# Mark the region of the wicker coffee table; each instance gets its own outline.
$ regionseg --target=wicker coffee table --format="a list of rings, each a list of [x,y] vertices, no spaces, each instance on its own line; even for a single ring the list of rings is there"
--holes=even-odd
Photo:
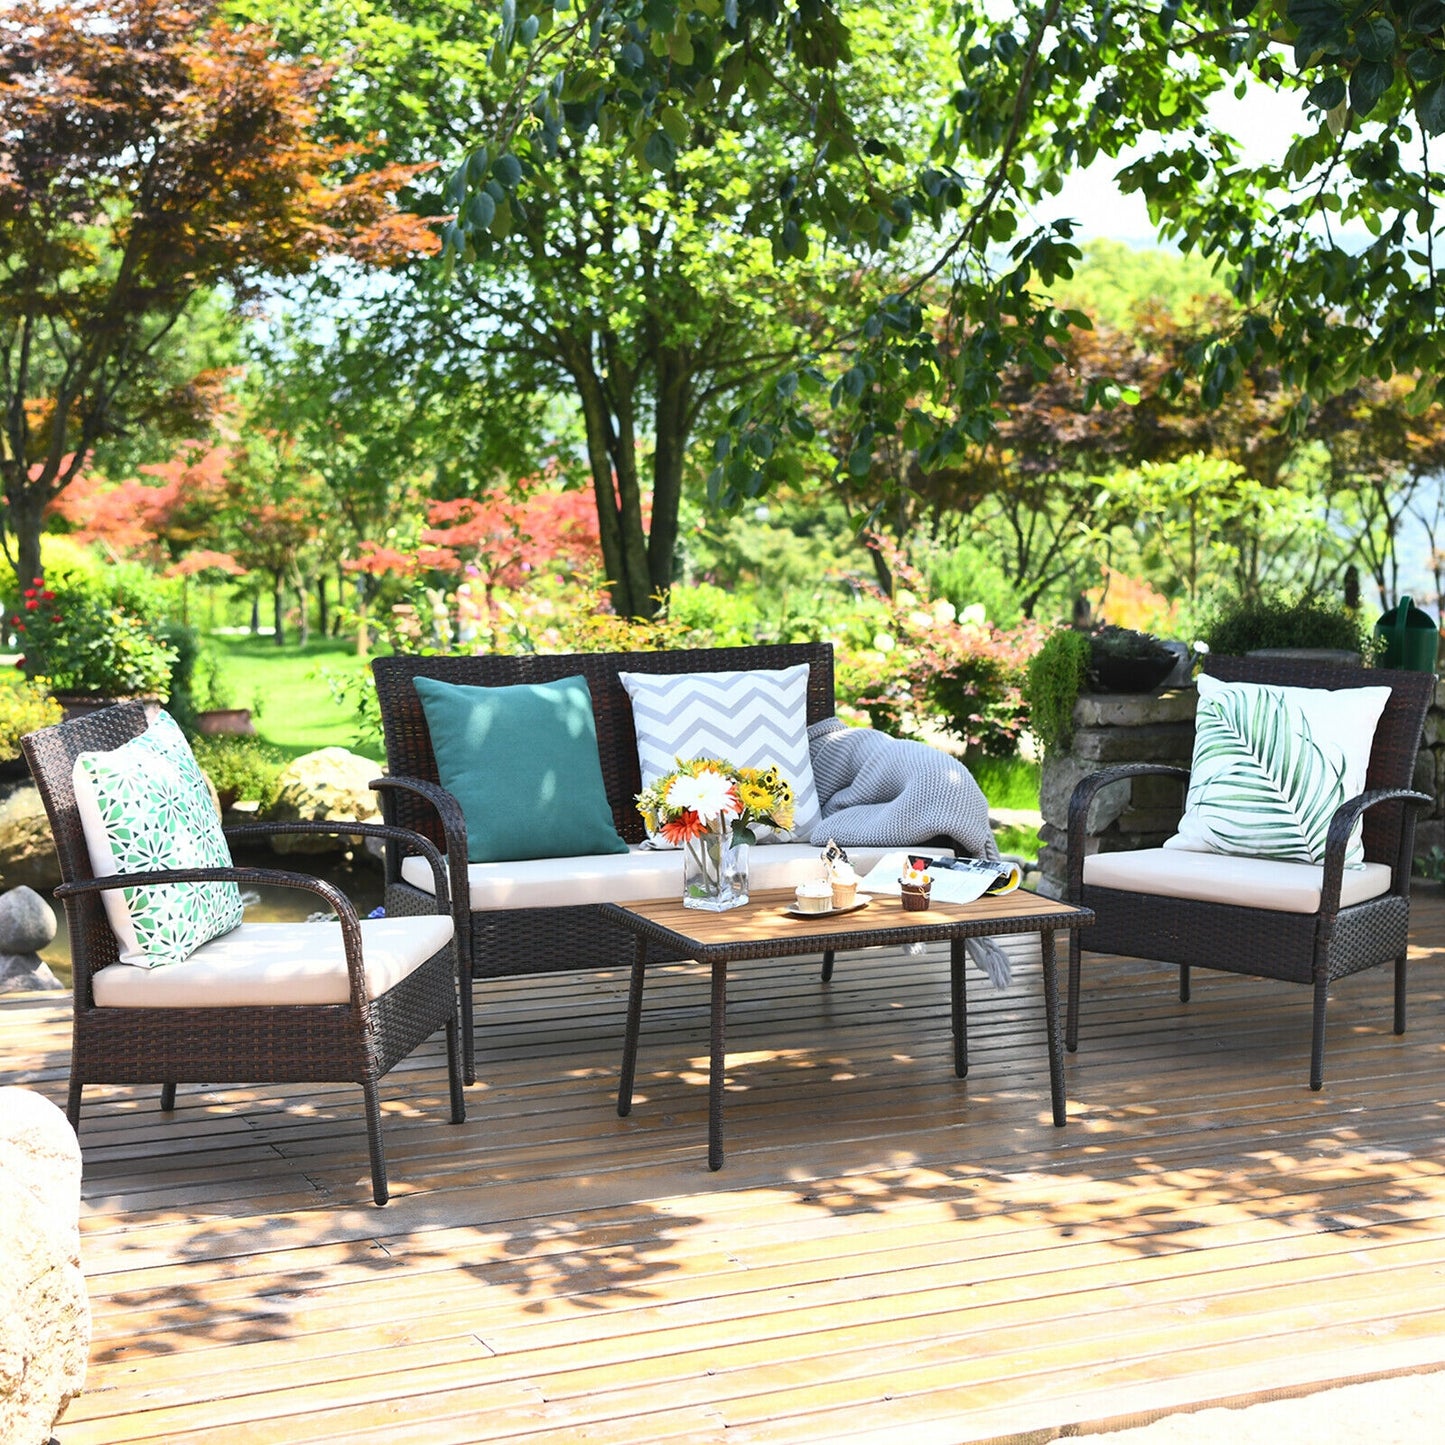
[[[727,981],[729,964],[746,959],[823,954],[826,978],[834,951],[949,940],[955,1074],[967,1076],[966,941],[967,937],[1039,932],[1041,939],[1053,1121],[1058,1128],[1067,1122],[1054,950],[1054,931],[1084,927],[1093,920],[1092,911],[1020,891],[963,905],[934,904],[928,911],[906,912],[897,898],[877,896],[870,906],[853,912],[799,919],[783,912],[794,901],[791,891],[756,892],[747,906],[719,914],[690,908],[673,899],[600,905],[605,917],[636,935],[617,1108],[624,1118],[631,1109],[649,943],[665,944],[673,957],[681,955],[711,966],[711,1037],[709,1091],[709,1168],[722,1167]]]

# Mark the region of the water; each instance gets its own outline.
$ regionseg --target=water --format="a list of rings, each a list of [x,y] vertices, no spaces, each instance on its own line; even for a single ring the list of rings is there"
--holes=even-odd
[[[252,854],[237,854],[237,866],[277,869],[321,878],[336,885],[351,901],[362,918],[381,904],[384,888],[381,865],[367,860],[352,864],[334,855],[297,855],[281,857],[265,849]],[[324,901],[308,891],[270,886],[243,890],[246,921],[302,921],[324,908]],[[63,904],[55,903],[58,926],[56,938],[40,955],[68,989],[71,982],[71,964],[67,922]]]

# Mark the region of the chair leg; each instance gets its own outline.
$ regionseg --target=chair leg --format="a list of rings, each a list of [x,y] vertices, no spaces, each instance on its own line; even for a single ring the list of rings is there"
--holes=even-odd
[[[833,976],[834,968],[834,950],[829,949],[824,952],[822,962],[821,981],[825,983],[830,982]]]
[[[1069,929],[1068,934],[1069,941],[1068,980],[1065,1040],[1066,1049],[1071,1053],[1077,1051],[1081,976],[1081,957],[1082,947],[1078,929]]]
[[[1403,954],[1395,958],[1394,977],[1394,1033],[1398,1035],[1403,1034],[1406,1028],[1406,966],[1407,956]]]
[[[476,1082],[475,1063],[473,989],[474,985],[470,965],[466,964],[459,972],[463,1051],[464,1055],[464,1079],[467,1086]]]
[[[66,1111],[68,1120],[73,1130],[78,1134],[80,1116],[81,1098],[83,1083],[77,1072],[73,1070],[70,1076]]]
[[[378,1089],[376,1079],[367,1079],[362,1082],[363,1089],[374,1199],[378,1206],[386,1205],[389,1198],[389,1192],[381,1132],[381,1124]]]
[[[448,1070],[452,1124],[459,1124],[465,1121],[466,1114],[463,1081],[463,1063],[461,1055],[460,1029],[458,1021],[454,1018],[447,1021],[446,1028]]]
[[[1328,980],[1318,980],[1314,986],[1312,1039],[1310,1074],[1310,1090],[1321,1091],[1323,1082],[1323,1058],[1326,1008],[1328,996]]]
[[[160,1098],[160,1107],[163,1112],[174,1111],[177,1086],[175,1082],[163,1083]]]
[[[1189,1003],[1191,998],[1191,974],[1190,965],[1180,965],[1179,976],[1179,996],[1181,1003]]]

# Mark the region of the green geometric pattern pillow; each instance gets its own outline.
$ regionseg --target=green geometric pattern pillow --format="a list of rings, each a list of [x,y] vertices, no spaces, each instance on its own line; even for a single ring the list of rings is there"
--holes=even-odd
[[[113,751],[80,753],[73,768],[73,785],[94,873],[99,877],[143,871],[196,867],[230,867],[233,860],[207,785],[182,732],[168,714],[161,712],[144,733]],[[205,942],[238,926],[244,912],[238,886],[231,883],[183,883],[111,890],[102,895],[110,922],[118,938],[122,962],[149,968],[182,961]]]
[[[1375,729],[1391,690],[1385,686],[1334,690],[1276,687],[1250,683],[1224,683],[1206,675],[1200,677],[1195,744],[1185,815],[1168,847],[1316,864],[1322,863],[1329,823],[1339,805],[1363,791]],[[1364,857],[1358,823],[1346,848],[1346,866],[1361,867]]]

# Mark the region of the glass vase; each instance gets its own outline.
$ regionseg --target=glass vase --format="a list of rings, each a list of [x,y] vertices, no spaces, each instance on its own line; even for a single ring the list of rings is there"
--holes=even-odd
[[[730,829],[722,832],[710,831],[683,843],[683,902],[685,906],[712,911],[723,911],[746,905],[749,900],[748,888],[749,852],[748,845],[734,841]]]

